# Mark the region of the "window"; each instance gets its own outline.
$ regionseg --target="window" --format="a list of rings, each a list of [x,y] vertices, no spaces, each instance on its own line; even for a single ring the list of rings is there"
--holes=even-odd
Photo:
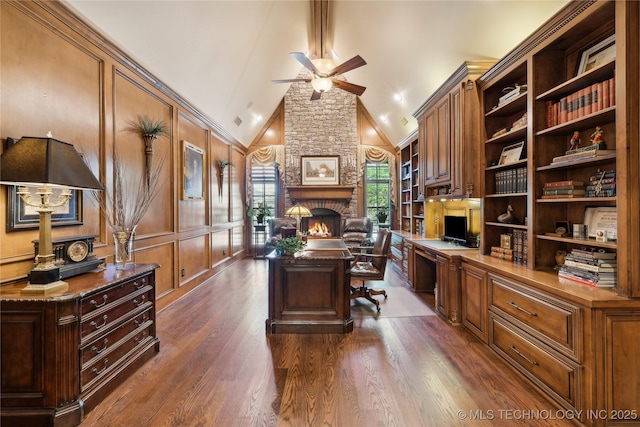
[[[274,162],[270,164],[264,165],[256,164],[252,165],[251,172],[252,208],[255,209],[260,204],[268,206],[272,217],[278,216],[277,210],[278,180],[279,180],[278,171]],[[257,248],[255,246],[264,245],[265,233],[263,232],[258,233],[255,226],[258,225],[255,213],[252,218],[251,241],[254,245],[254,252]]]
[[[390,220],[389,216],[390,196],[390,175],[388,163],[375,163],[367,162],[365,166],[365,215],[371,219],[374,226],[374,231],[378,230],[380,224],[387,225]],[[379,212],[386,212],[386,218],[378,215]]]

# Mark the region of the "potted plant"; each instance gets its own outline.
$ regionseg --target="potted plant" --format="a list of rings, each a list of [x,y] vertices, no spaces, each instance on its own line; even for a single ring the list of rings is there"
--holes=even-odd
[[[135,120],[129,121],[127,129],[128,131],[139,134],[142,138],[145,145],[146,167],[146,181],[148,186],[151,178],[150,176],[152,164],[152,157],[154,153],[153,148],[153,142],[160,136],[170,136],[167,124],[162,119],[153,119],[145,115],[138,115]]]
[[[252,217],[255,215],[258,224],[263,224],[265,217],[273,215],[272,214],[269,206],[262,202],[259,202],[257,208],[252,208],[247,211],[247,216]]]
[[[297,237],[289,237],[287,238],[283,238],[279,240],[276,244],[275,249],[276,247],[276,252],[279,256],[290,255],[302,249],[303,243],[301,239]]]
[[[388,208],[386,207],[379,207],[376,213],[376,216],[378,220],[378,223],[382,224],[386,223],[386,222],[388,215]]]

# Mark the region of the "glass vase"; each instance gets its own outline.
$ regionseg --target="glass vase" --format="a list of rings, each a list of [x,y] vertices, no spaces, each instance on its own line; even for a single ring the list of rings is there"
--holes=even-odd
[[[134,231],[113,231],[114,247],[114,261],[116,269],[125,269],[128,263],[131,263],[133,259],[133,251]]]

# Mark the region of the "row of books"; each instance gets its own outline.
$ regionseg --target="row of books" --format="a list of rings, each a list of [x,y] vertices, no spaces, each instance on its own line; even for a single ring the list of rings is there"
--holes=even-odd
[[[558,273],[559,278],[568,280],[596,287],[612,287],[616,286],[617,280],[617,262],[615,252],[597,251],[591,251],[583,249],[573,249],[565,258],[564,264],[560,266]]]
[[[615,105],[615,76],[610,79],[590,85],[562,98],[558,102],[548,101],[546,104],[546,123],[547,127],[552,127],[588,115]]]
[[[495,172],[496,188],[495,194],[522,193],[527,193],[527,167],[521,167],[502,171]]]
[[[566,198],[593,197],[611,197],[616,196],[616,173],[614,170],[598,172],[590,177],[586,186],[584,181],[574,180],[553,181],[545,183],[543,190],[542,199]]]
[[[527,232],[522,230],[513,230],[512,239],[513,248],[505,248],[498,246],[492,246],[490,256],[514,262],[514,263],[526,265],[528,256],[527,239]]]

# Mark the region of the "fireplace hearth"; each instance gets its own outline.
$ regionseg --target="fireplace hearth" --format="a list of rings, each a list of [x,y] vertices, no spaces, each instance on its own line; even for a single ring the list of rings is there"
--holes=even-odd
[[[330,209],[322,208],[311,208],[312,217],[301,218],[301,231],[317,237],[337,237],[341,236],[341,225],[342,219],[340,213]]]

